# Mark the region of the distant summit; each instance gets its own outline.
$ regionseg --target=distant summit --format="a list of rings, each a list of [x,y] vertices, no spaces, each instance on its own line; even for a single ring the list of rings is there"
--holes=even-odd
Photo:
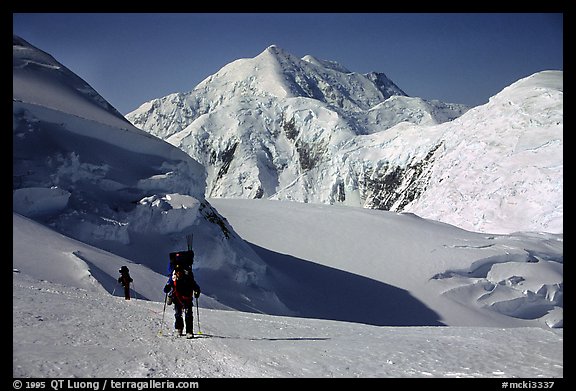
[[[174,94],[147,102],[126,116],[133,124],[179,147],[207,168],[207,197],[240,198],[260,198],[346,205],[413,213],[473,230],[491,232],[508,232],[517,230],[562,231],[562,186],[551,184],[562,182],[562,128],[562,73],[550,74],[547,82],[516,95],[515,90],[506,89],[487,104],[473,109],[464,105],[410,97],[382,72],[358,74],[335,62],[318,59],[310,54],[299,58],[272,44],[256,57],[237,60],[223,67],[190,91]],[[524,145],[537,145],[543,145],[533,151],[532,159],[516,158]],[[529,205],[522,200],[527,183],[531,185]]]

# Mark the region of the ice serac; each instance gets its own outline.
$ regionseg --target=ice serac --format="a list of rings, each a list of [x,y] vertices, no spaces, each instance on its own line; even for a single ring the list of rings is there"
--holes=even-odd
[[[271,312],[284,308],[270,290],[266,277],[266,266],[238,236],[205,198],[206,171],[202,165],[173,145],[137,128],[129,122],[88,84],[52,57],[19,37],[14,36],[13,55],[13,204],[15,212],[34,219],[65,235],[111,252],[163,274],[167,272],[168,252],[186,249],[185,234],[195,234],[196,267],[204,283],[206,294],[218,298],[223,305],[238,309]],[[236,293],[236,297],[218,291],[225,285]]]

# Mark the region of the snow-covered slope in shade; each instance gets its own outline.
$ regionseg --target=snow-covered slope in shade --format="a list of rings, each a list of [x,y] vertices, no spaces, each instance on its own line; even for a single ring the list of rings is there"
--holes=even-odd
[[[63,111],[76,116],[121,128],[132,128],[122,115],[94,90],[90,85],[57,61],[49,54],[31,45],[21,37],[13,36],[13,99]],[[58,81],[58,87],[54,82]]]
[[[14,43],[13,165],[13,211],[32,218],[70,237],[107,250],[162,274],[167,273],[169,252],[187,249],[185,235],[193,234],[195,239],[196,269],[203,269],[207,285],[205,292],[225,302],[241,303],[225,288],[228,284],[243,300],[242,308],[260,311],[277,311],[285,308],[269,290],[266,280],[266,267],[225,222],[204,198],[206,173],[203,167],[178,148],[134,127],[69,70],[48,55],[15,36]]]

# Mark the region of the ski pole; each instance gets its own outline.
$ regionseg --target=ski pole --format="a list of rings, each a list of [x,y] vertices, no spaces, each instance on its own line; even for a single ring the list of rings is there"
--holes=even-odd
[[[199,300],[200,299],[196,298],[197,317],[198,329],[198,334],[202,334],[200,327],[199,314]]]
[[[165,299],[163,311],[161,325],[160,329],[158,333],[159,337],[160,336],[162,335],[162,331],[164,323],[164,317],[166,306],[168,293],[165,294]]]

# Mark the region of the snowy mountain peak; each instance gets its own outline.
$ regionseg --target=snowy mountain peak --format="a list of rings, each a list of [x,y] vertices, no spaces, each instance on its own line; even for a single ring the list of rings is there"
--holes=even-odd
[[[270,45],[263,51],[258,55],[251,59],[245,59],[248,63],[257,67],[261,67],[265,65],[265,62],[270,62],[277,66],[284,67],[289,67],[300,59],[294,56],[286,51],[280,47],[276,45]]]
[[[268,53],[279,56],[280,55],[286,56],[287,54],[283,49],[274,44],[272,44],[266,48],[263,52],[264,53]]]
[[[341,146],[355,142],[353,137],[381,132],[403,122],[432,125],[456,118],[469,108],[465,106],[417,99],[389,100],[393,97],[403,97],[407,95],[382,73],[361,74],[350,72],[339,64],[307,55],[302,60],[273,45],[254,58],[237,60],[225,66],[202,82],[189,93],[161,98],[144,104],[126,117],[135,125],[178,146],[208,168],[207,195],[211,197],[274,198],[314,202],[344,202],[345,183],[359,175],[340,172],[330,161],[338,156]],[[345,202],[351,205],[364,205],[366,195],[348,194]]]

